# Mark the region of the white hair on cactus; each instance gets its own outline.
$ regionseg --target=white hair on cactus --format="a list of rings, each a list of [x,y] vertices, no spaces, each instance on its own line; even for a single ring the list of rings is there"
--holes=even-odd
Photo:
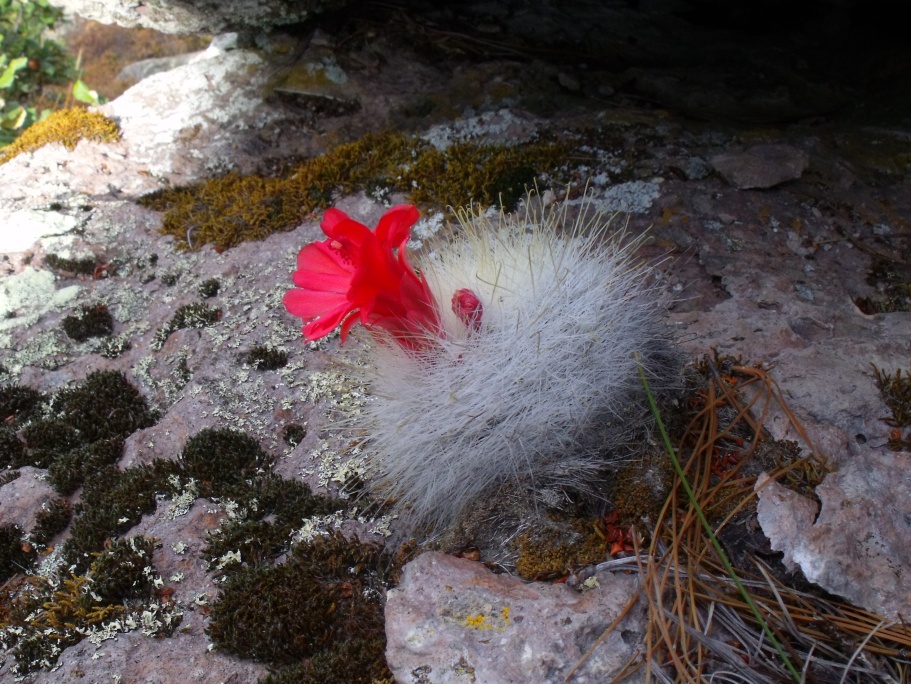
[[[650,419],[636,363],[641,362],[655,388],[672,386],[680,368],[647,267],[633,256],[643,239],[607,235],[608,216],[588,210],[572,221],[564,209],[537,213],[528,208],[521,216],[467,212],[460,215],[461,230],[418,265],[442,311],[444,334],[435,339],[421,357],[391,341],[378,343],[364,374],[373,396],[358,416],[375,475],[373,490],[407,508],[414,524],[438,528],[451,524],[480,496],[494,494],[498,485],[511,482],[535,491],[554,486],[591,492],[609,460],[623,455],[629,440]],[[449,309],[455,292],[467,289],[481,302],[480,321],[473,327]]]

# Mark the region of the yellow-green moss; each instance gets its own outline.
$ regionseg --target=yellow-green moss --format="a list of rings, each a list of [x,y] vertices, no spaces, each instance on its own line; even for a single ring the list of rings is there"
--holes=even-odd
[[[601,562],[606,559],[607,543],[598,531],[596,519],[572,519],[564,521],[553,521],[553,525],[549,524],[540,526],[519,536],[515,542],[519,553],[515,569],[522,578],[535,581],[555,579],[565,575],[575,569]]]
[[[334,197],[362,190],[379,195],[393,191],[407,193],[411,202],[439,207],[462,206],[470,202],[483,205],[502,204],[510,208],[542,174],[557,176],[571,149],[566,143],[536,141],[516,146],[457,143],[442,151],[425,142],[396,132],[371,133],[354,142],[340,145],[324,155],[305,161],[280,178],[229,174],[188,187],[158,191],[138,200],[142,205],[165,213],[161,232],[174,236],[179,246],[196,250],[207,243],[226,249],[248,240],[258,240],[280,231],[292,229],[314,212],[329,207]]]
[[[0,150],[0,165],[22,153],[30,152],[51,143],[59,143],[72,151],[80,140],[87,139],[98,142],[114,142],[120,139],[120,132],[118,127],[113,121],[101,114],[90,112],[82,108],[73,108],[54,112],[44,120],[33,125],[24,131],[14,142]]]

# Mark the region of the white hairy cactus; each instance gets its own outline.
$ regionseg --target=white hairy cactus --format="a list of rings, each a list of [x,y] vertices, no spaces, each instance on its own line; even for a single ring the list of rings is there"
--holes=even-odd
[[[633,256],[641,240],[607,233],[609,218],[584,207],[578,219],[569,219],[565,208],[535,215],[530,209],[517,216],[464,213],[461,230],[417,265],[439,308],[443,332],[430,332],[420,354],[374,329],[374,357],[363,372],[373,395],[357,420],[373,465],[373,491],[397,501],[405,519],[437,530],[454,522],[478,497],[495,495],[498,485],[511,484],[530,494],[555,487],[594,494],[608,461],[629,455],[629,442],[650,419],[637,366],[641,362],[655,389],[674,385],[681,369],[650,276],[650,269]],[[452,298],[466,291],[476,299],[473,319]]]

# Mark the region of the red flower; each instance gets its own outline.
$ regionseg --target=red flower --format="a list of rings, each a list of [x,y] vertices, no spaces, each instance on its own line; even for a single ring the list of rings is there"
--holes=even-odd
[[[405,246],[410,236],[410,229],[420,216],[418,210],[409,204],[392,207],[380,220],[375,232],[336,209],[326,210],[320,227],[329,239],[306,245],[298,254],[298,269],[292,276],[297,288],[286,293],[284,303],[287,310],[305,321],[303,332],[307,341],[316,340],[328,334],[341,324],[341,337],[344,342],[350,329],[358,320],[368,328],[383,328],[407,349],[419,349],[427,346],[427,333],[443,335],[438,306],[424,279],[418,276],[408,260]]]

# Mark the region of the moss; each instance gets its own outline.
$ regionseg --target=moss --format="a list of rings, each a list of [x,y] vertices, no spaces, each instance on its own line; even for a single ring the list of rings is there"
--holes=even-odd
[[[13,430],[5,426],[0,426],[0,468],[13,467],[13,464],[24,464],[25,446]]]
[[[295,447],[303,441],[307,434],[307,429],[302,425],[295,423],[290,423],[283,427],[281,435],[283,440],[290,446]]]
[[[64,331],[69,338],[77,342],[83,342],[94,337],[106,337],[112,335],[114,324],[113,318],[106,305],[100,303],[92,305],[82,305],[75,314],[67,316],[62,320],[61,325]]]
[[[884,259],[874,259],[865,282],[881,291],[881,295],[876,297],[865,297],[855,299],[855,304],[863,314],[874,315],[883,313],[904,312],[911,310],[911,283],[906,272],[897,267],[891,262]]]
[[[0,474],[0,488],[11,482],[19,478],[21,474],[19,470],[8,470]]]
[[[549,522],[519,536],[516,540],[518,554],[516,569],[519,575],[526,579],[538,581],[554,579],[567,575],[575,569],[600,562],[606,559],[607,546],[604,537],[598,533],[597,521],[592,519],[562,519],[552,518]]]
[[[195,303],[179,307],[172,318],[164,327],[157,331],[152,341],[151,345],[154,350],[160,350],[171,334],[180,329],[194,329],[208,327],[221,319],[222,313],[220,309],[211,308],[202,303]]]
[[[122,456],[124,441],[123,437],[118,436],[109,439],[97,441],[71,450],[51,463],[48,470],[48,480],[58,493],[65,496],[72,494],[84,483],[85,479],[105,466],[116,464]]]
[[[16,524],[9,523],[0,526],[0,585],[18,572],[28,572],[35,558],[35,552],[25,543],[23,530]]]
[[[288,361],[288,354],[283,351],[277,350],[268,346],[256,345],[249,350],[244,356],[244,362],[248,365],[258,370],[276,370],[287,365]]]
[[[161,231],[174,237],[180,247],[197,249],[208,243],[226,249],[247,240],[259,240],[279,231],[291,229],[313,213],[329,206],[335,196],[369,188],[409,193],[409,201],[441,207],[457,207],[472,202],[483,205],[503,203],[509,209],[533,182],[549,178],[561,186],[572,179],[562,170],[573,146],[555,141],[536,141],[510,146],[459,142],[442,151],[423,141],[395,132],[368,134],[359,140],[338,146],[325,154],[299,164],[281,178],[229,174],[190,187],[162,190],[139,199],[142,205],[165,213]]]
[[[114,122],[101,114],[90,112],[82,108],[72,108],[53,112],[44,120],[34,124],[25,130],[14,142],[0,150],[0,165],[20,154],[33,151],[51,143],[60,143],[69,150],[73,150],[78,142],[83,139],[99,142],[115,142],[120,139],[120,130]]]
[[[179,272],[167,272],[160,275],[160,280],[165,286],[169,287],[173,287],[178,281],[180,276]]]
[[[35,526],[31,533],[32,541],[41,546],[46,546],[53,538],[67,527],[72,517],[72,510],[68,502],[63,499],[56,499],[43,505],[41,510],[37,513]]]
[[[139,536],[115,541],[93,561],[88,574],[93,580],[92,590],[103,604],[118,604],[130,601],[151,598],[155,592],[153,577],[146,569],[152,566],[152,554],[157,545],[155,540]]]
[[[56,458],[82,443],[79,431],[71,425],[61,420],[53,419],[46,419],[29,424],[22,430],[22,436],[25,441],[26,450],[18,461],[12,461],[13,468],[28,465],[46,469]]]
[[[304,482],[286,479],[271,473],[251,481],[247,486],[235,486],[223,489],[222,494],[255,514],[255,518],[231,522],[210,536],[202,556],[212,565],[227,553],[240,552],[242,565],[232,564],[223,568],[223,574],[230,574],[246,566],[254,566],[273,560],[290,549],[292,536],[303,520],[318,515],[333,513],[343,508],[343,502],[334,498],[314,494]]]
[[[212,298],[218,295],[220,288],[220,282],[216,279],[212,278],[202,282],[197,289],[198,294],[203,298]]]
[[[60,420],[77,429],[86,443],[119,436],[125,437],[138,430],[149,427],[155,423],[156,418],[137,388],[128,381],[121,371],[94,371],[75,388],[62,390],[55,395],[50,407]]]
[[[48,254],[44,259],[44,264],[53,270],[76,274],[87,275],[93,274],[96,266],[96,260],[92,258],[74,259],[64,258],[54,254]]]
[[[85,484],[80,502],[75,505],[76,518],[71,528],[71,535],[63,547],[63,557],[68,564],[74,565],[77,571],[83,571],[89,567],[93,553],[102,549],[106,541],[120,535],[139,523],[143,515],[154,512],[157,504],[156,496],[169,494],[168,476],[178,474],[178,465],[172,461],[157,460],[147,466],[138,466],[120,472],[116,467],[108,466],[95,473]]]
[[[289,666],[260,680],[260,684],[376,684],[384,680],[392,682],[391,674],[386,663],[384,642],[379,639],[358,639],[345,640],[334,649],[321,651],[305,662]]]
[[[349,663],[351,671],[362,672],[357,676],[386,677],[385,663],[376,663],[375,654],[384,648],[383,614],[376,586],[382,582],[386,559],[379,547],[345,539],[340,534],[316,538],[312,543],[298,545],[284,564],[242,570],[230,579],[212,608],[208,632],[216,647],[238,656],[280,666],[294,665],[305,659],[318,657],[331,658],[347,640],[368,640],[374,647],[361,649],[362,660]],[[379,666],[383,671],[370,670]]]
[[[611,479],[607,493],[607,498],[622,515],[632,521],[648,520],[652,522],[656,521],[671,489],[674,479],[674,470],[671,462],[665,453],[659,451],[651,450],[641,458],[631,460],[619,469]]]
[[[182,472],[200,482],[200,496],[224,496],[229,487],[243,484],[271,466],[272,458],[263,451],[257,441],[244,433],[228,429],[204,429],[188,440],[183,449],[179,461]]]
[[[156,541],[142,537],[116,541],[103,553],[96,554],[88,573],[72,575],[58,585],[39,577],[31,581],[31,591],[20,596],[18,604],[10,614],[10,624],[17,629],[8,632],[16,661],[12,670],[18,677],[43,668],[52,668],[63,649],[79,642],[92,630],[128,614],[133,614],[135,623],[143,622],[144,633],[168,636],[179,623],[180,613],[164,611],[160,605],[148,603],[154,596],[155,581],[159,579],[150,561]],[[148,625],[145,618],[153,613],[157,620]]]
[[[38,415],[45,398],[41,393],[29,387],[20,385],[7,385],[0,388],[0,419],[8,424],[11,420],[22,421]]]

